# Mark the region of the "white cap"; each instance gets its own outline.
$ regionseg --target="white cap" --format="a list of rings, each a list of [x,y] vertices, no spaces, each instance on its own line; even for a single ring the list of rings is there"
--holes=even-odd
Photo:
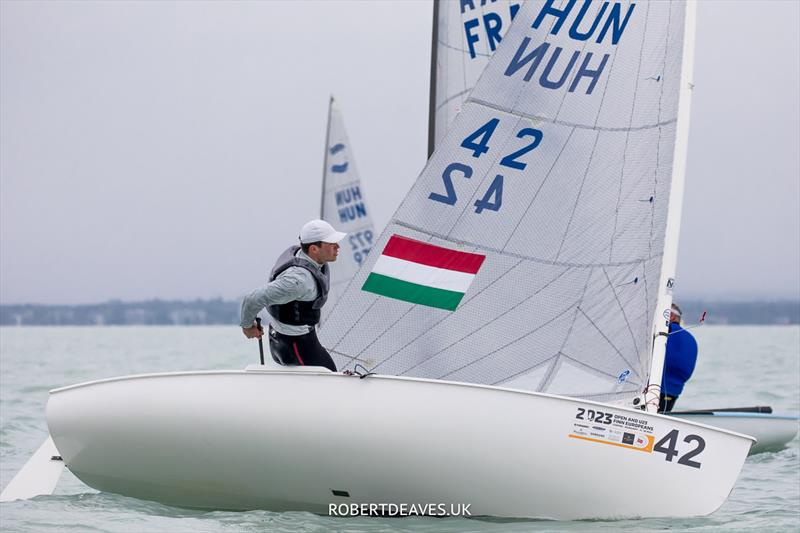
[[[327,222],[323,220],[311,220],[302,227],[299,237],[301,243],[325,242],[328,243],[338,243],[348,234],[337,231]]]

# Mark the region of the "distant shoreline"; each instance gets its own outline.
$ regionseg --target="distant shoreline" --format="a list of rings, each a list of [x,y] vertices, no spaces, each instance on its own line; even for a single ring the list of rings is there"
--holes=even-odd
[[[98,304],[64,305],[22,304],[0,305],[0,326],[68,326],[85,325],[89,326],[150,325],[239,325],[240,301],[216,299],[199,300],[152,300],[136,302],[112,301]],[[683,298],[680,302],[683,312],[684,321],[689,324],[696,323],[704,311],[707,311],[706,324],[755,325],[800,325],[800,301],[753,301],[731,302]]]

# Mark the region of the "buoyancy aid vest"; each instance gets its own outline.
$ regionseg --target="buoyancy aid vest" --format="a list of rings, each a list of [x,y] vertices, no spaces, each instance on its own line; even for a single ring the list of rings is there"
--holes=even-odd
[[[290,247],[281,254],[271,272],[269,282],[275,280],[282,272],[291,267],[300,267],[311,273],[316,283],[317,289],[317,298],[312,301],[293,301],[278,305],[272,305],[267,307],[269,314],[281,323],[292,325],[304,325],[313,326],[319,323],[321,315],[321,309],[327,300],[330,284],[330,277],[328,265],[324,265],[319,269],[310,264],[308,260],[299,258],[295,255],[300,248],[297,244]]]

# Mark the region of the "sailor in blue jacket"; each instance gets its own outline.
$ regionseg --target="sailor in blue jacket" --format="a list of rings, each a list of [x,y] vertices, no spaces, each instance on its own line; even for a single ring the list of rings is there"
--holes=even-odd
[[[670,316],[669,333],[666,346],[665,364],[662,382],[662,389],[660,397],[659,412],[670,412],[682,392],[685,384],[690,378],[695,368],[698,350],[697,343],[691,333],[681,327],[681,309],[673,302]]]

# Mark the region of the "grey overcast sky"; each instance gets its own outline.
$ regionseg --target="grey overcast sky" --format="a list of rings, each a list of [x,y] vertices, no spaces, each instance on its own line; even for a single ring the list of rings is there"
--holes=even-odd
[[[328,95],[333,93],[339,102],[376,227],[383,227],[425,164],[432,2],[428,1],[168,2],[44,2],[3,0],[0,6],[0,299],[4,303],[90,303],[110,300],[238,298],[262,282],[276,255],[296,238],[300,226],[318,213]],[[680,297],[753,298],[800,298],[800,1],[699,1],[690,145],[676,292]]]

